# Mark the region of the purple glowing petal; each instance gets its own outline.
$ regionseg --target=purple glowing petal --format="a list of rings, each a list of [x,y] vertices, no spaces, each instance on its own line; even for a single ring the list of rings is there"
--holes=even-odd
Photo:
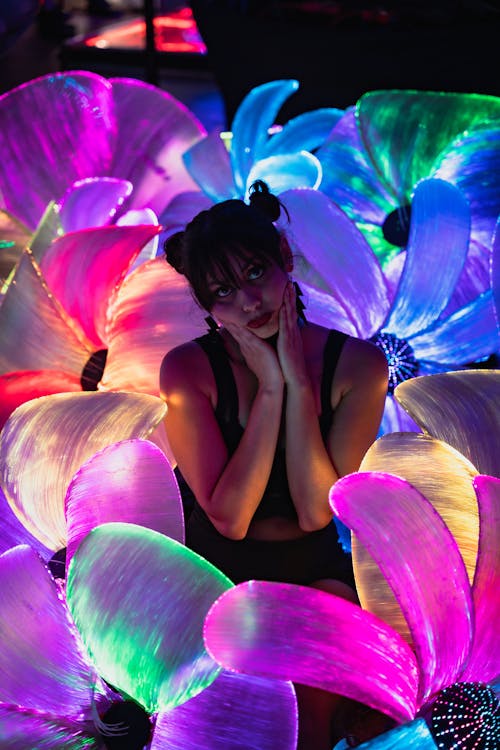
[[[500,437],[500,414],[498,408],[491,408],[500,402],[500,371],[492,370],[466,370],[457,372],[438,373],[408,380],[396,387],[395,397],[425,432],[449,444],[469,459],[481,474],[500,476],[500,459],[498,448]]]
[[[34,398],[61,392],[77,392],[81,391],[80,377],[73,374],[50,370],[40,370],[36,371],[30,371],[10,372],[0,376],[0,430],[14,410],[22,404]]]
[[[129,181],[108,177],[93,177],[76,182],[67,190],[60,203],[60,220],[65,233],[76,231],[88,228],[109,225],[114,218],[118,209],[131,194],[133,187]]]
[[[330,503],[333,511],[351,530],[379,566],[390,586],[407,621],[420,668],[419,704],[442,687],[452,683],[460,672],[469,651],[472,638],[472,597],[466,569],[455,541],[438,513],[420,492],[403,479],[390,474],[361,472],[343,477],[330,490]]]
[[[183,160],[187,170],[206,196],[213,202],[239,197],[234,181],[228,150],[221,136],[220,130],[216,129],[189,149],[183,153]]]
[[[86,335],[92,342],[95,349],[105,348],[107,316],[107,312],[110,299],[142,247],[158,233],[160,227],[154,226],[111,226],[84,230],[65,235],[54,242],[41,261],[41,269],[51,291],[73,319],[79,322]]]
[[[33,748],[37,750],[99,750],[102,746],[97,737],[93,738],[89,731],[89,726],[81,722],[66,720],[62,717],[36,712],[31,712],[22,707],[4,705],[0,704],[0,736],[2,740],[2,748],[10,750],[26,750]]]
[[[184,276],[180,275],[160,257],[141,265],[124,281],[110,310],[107,338],[109,350],[103,379],[101,383],[102,387],[114,390],[130,390],[159,395],[159,371],[163,357],[173,347],[202,334],[206,330],[205,313],[194,302]]]
[[[439,316],[450,298],[465,261],[469,242],[470,224],[470,213],[468,205],[460,191],[452,185],[441,180],[427,179],[421,181],[414,192],[410,234],[403,271],[400,278],[396,296],[384,327],[401,338],[406,338],[429,327]]]
[[[470,657],[461,680],[488,682],[500,674],[500,644],[498,636],[498,624],[500,620],[500,547],[498,543],[500,524],[500,478],[483,475],[475,477],[474,484],[479,505],[480,523],[480,530],[478,559],[473,587],[473,595],[475,615],[475,632]]]
[[[8,286],[0,307],[0,373],[26,370],[53,369],[56,362],[61,371],[80,376],[83,368],[93,350],[91,343],[71,320],[47,287],[36,264],[29,253],[24,253],[16,270],[13,283]]]
[[[106,447],[83,464],[73,478],[68,488],[65,501],[68,536],[66,565],[68,566],[76,548],[86,534],[100,524],[118,521],[144,526],[184,543],[184,522],[181,498],[173,470],[163,452],[150,441],[135,439],[116,443]]]
[[[496,226],[492,244],[491,277],[491,283],[493,299],[497,323],[500,331],[500,219]]]
[[[352,309],[351,317],[361,336],[368,337],[380,328],[389,305],[384,277],[378,262],[363,236],[346,214],[319,190],[289,190],[280,196],[291,216],[291,230],[286,234],[291,243],[294,255],[299,255],[296,265],[295,274],[300,282],[303,277],[306,282],[317,285],[307,277],[307,267],[318,276],[324,286],[322,290],[341,300],[346,309]],[[305,260],[305,274],[300,254]]]
[[[395,728],[369,741],[365,742],[358,746],[362,750],[439,750],[424,719],[416,719],[413,721]]]
[[[388,394],[386,398],[384,411],[381,425],[378,436],[393,432],[420,432],[420,428],[401,406],[395,401],[392,395]]]
[[[89,663],[83,659],[65,607],[53,579],[42,561],[30,547],[22,545],[11,549],[0,556],[0,588],[2,592],[0,607],[2,646],[0,653],[0,701],[50,713],[55,716],[76,718],[90,708],[92,683],[94,679],[94,673]]]
[[[248,187],[256,180],[262,180],[266,182],[273,193],[278,194],[293,188],[304,188],[317,189],[321,181],[321,166],[318,160],[313,154],[304,151],[298,153],[284,154],[270,157],[256,161],[251,168],[248,175]]]
[[[198,750],[202,748],[209,750],[249,750],[254,747],[263,750],[295,750],[297,739],[297,711],[295,693],[291,683],[277,680],[272,680],[222,671],[211,685],[195,697],[168,713],[160,713],[157,720],[151,750]]]
[[[344,695],[376,708],[399,721],[414,717],[418,675],[415,658],[410,648],[388,625],[359,607],[334,595],[308,587],[259,581],[251,581],[237,586],[220,597],[211,609],[205,621],[205,641],[210,653],[225,668],[259,676],[290,680]]]
[[[341,300],[335,298],[331,295],[323,291],[318,290],[315,286],[305,282],[301,274],[300,283],[300,288],[302,292],[305,305],[307,309],[307,320],[318,325],[344,331],[352,336],[360,335],[355,323],[351,318],[350,311],[346,309]],[[317,280],[312,277],[312,269],[307,269],[307,277],[313,282]],[[305,263],[300,262],[300,266],[303,272],[305,268]],[[320,277],[317,283],[322,283]]]
[[[292,79],[272,81],[254,88],[250,92],[243,100],[236,111],[231,128],[233,135],[230,155],[235,184],[239,194],[245,196],[248,174],[253,163],[264,156],[264,150],[269,137],[268,130],[275,123],[275,118],[286,99],[299,88],[299,82]]]
[[[47,547],[55,551],[67,545],[67,529],[64,511],[64,500],[69,483],[80,466],[94,454],[106,446],[119,441],[134,438],[147,438],[152,430],[164,418],[166,406],[160,399],[145,394],[127,393],[82,392],[51,395],[36,399],[22,405],[12,414],[0,434],[0,483],[10,504],[29,531]]]
[[[201,191],[186,191],[173,199],[159,217],[160,224],[164,226],[165,236],[170,236],[176,232],[184,230],[187,223],[198,213],[202,210],[209,209],[213,202]]]
[[[118,128],[111,175],[128,179],[134,187],[129,208],[150,208],[158,215],[175,195],[186,190],[193,190],[195,186],[182,161],[182,154],[202,137],[206,135],[205,129],[188,108],[170,94],[157,87],[132,78],[110,78]]]
[[[264,146],[261,155],[261,159],[274,155],[295,153],[303,150],[312,152],[322,145],[333,128],[346,112],[342,110],[333,108],[322,108],[301,114],[286,122],[280,130],[272,135]]]
[[[492,291],[487,291],[477,298],[470,304],[455,312],[448,318],[427,330],[412,337],[410,341],[416,357],[420,360],[427,360],[431,368],[433,362],[438,362],[441,368],[452,369],[458,366],[483,359],[498,351],[499,343],[498,326],[495,313]]]
[[[114,145],[113,106],[110,83],[103,77],[89,72],[73,71],[47,75],[29,82],[3,95],[0,99],[0,121],[2,164],[0,172],[0,191],[3,195],[6,207],[32,229],[36,227],[48,203],[61,198],[70,184],[85,177],[105,174],[110,165]],[[43,117],[33,115],[43,112]]]
[[[200,692],[216,678],[219,668],[205,650],[202,631],[204,619],[212,603],[233,584],[222,573],[183,545],[150,529],[126,523],[110,523],[95,528],[83,540],[74,555],[67,575],[67,597],[71,613],[97,668],[104,679],[136,700],[150,713],[174,708]]]
[[[52,552],[35,538],[28,531],[15,516],[11,507],[8,503],[4,493],[0,487],[0,510],[1,526],[2,532],[0,536],[0,554],[13,547],[20,545],[28,545],[39,554],[42,559],[47,560],[52,556]]]

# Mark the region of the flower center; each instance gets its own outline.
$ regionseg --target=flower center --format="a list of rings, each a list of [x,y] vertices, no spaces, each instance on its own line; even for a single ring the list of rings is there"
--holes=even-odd
[[[96,391],[98,384],[102,378],[106,362],[108,350],[106,348],[95,352],[90,356],[82,371],[80,382],[83,391]]]
[[[431,723],[431,730],[439,748],[450,750],[492,750],[499,747],[500,737],[500,703],[492,688],[481,682],[464,682],[454,684],[441,691],[432,708]]]
[[[399,206],[387,215],[383,223],[382,228],[383,235],[387,242],[397,247],[404,248],[408,244],[411,216],[411,205],[408,204]]]
[[[149,716],[139,704],[131,699],[120,701],[114,701],[101,718],[100,731],[105,747],[111,750],[140,750],[151,741],[152,727]]]
[[[369,339],[378,346],[385,354],[388,364],[389,377],[388,386],[388,392],[392,394],[398,384],[417,375],[419,368],[419,364],[415,356],[411,345],[404,339],[400,339],[393,334],[379,332]]]

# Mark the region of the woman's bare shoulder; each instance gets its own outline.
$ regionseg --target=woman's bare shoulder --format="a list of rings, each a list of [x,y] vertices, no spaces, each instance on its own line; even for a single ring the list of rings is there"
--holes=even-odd
[[[382,350],[370,341],[350,336],[346,340],[340,363],[340,368],[348,377],[352,381],[366,380],[368,378],[373,382],[374,380],[383,382],[387,381],[388,373],[388,365],[386,357]]]
[[[160,371],[160,387],[162,392],[166,392],[173,387],[177,388],[179,385],[190,386],[199,386],[206,379],[208,371],[208,362],[206,356],[200,346],[194,341],[188,341],[169,350],[162,360]]]

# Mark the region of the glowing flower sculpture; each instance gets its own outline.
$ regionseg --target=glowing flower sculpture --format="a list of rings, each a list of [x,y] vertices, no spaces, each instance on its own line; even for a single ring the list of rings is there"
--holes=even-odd
[[[411,231],[401,273],[396,279],[384,272],[364,236],[349,217],[321,191],[307,189],[286,191],[280,196],[289,211],[291,221],[280,220],[280,227],[289,239],[295,259],[294,275],[300,282],[306,305],[306,316],[313,321],[375,342],[386,354],[389,365],[390,383],[382,432],[414,428],[407,414],[398,407],[392,396],[397,384],[414,376],[460,367],[487,357],[500,350],[500,341],[491,287],[451,315],[446,312],[451,298],[455,293],[467,255],[470,226],[469,207],[460,190],[446,181],[431,178],[419,182],[413,198]]]
[[[183,157],[186,169],[202,191],[188,192],[175,196],[166,211],[159,215],[169,234],[183,227],[195,214],[216,202],[232,198],[247,199],[250,184],[257,179],[265,180],[275,194],[294,187],[317,188],[321,182],[322,172],[321,165],[312,152],[323,143],[344,112],[334,108],[323,108],[304,113],[294,118],[281,127],[275,124],[279,111],[286,99],[298,89],[299,82],[293,79],[273,81],[256,87],[242,100],[232,122],[230,134],[222,134],[217,128],[184,152]]]
[[[285,678],[344,694],[384,712],[403,726],[363,745],[368,748],[482,748],[488,750],[498,747],[500,736],[500,707],[492,685],[500,673],[500,644],[496,633],[499,614],[500,554],[498,539],[500,520],[500,478],[482,473],[459,451],[438,438],[410,433],[396,433],[382,437],[368,453],[360,472],[343,477],[329,493],[333,511],[354,531],[353,558],[363,609],[329,594],[298,586],[254,581],[239,585],[222,595],[210,610],[205,625],[205,640],[209,651],[224,667],[259,676]],[[428,376],[411,380],[401,386],[405,401],[420,405],[420,414],[433,423],[432,410],[444,395],[438,422],[465,447],[478,435],[477,456],[489,442],[497,446],[500,435],[500,395],[500,371],[472,371]],[[499,471],[498,455],[488,448],[480,465]],[[467,403],[459,399],[465,395],[471,397]],[[453,407],[459,401],[457,419]]]
[[[367,92],[337,124],[326,142],[315,152],[324,170],[320,188],[355,221],[384,267],[407,245],[416,187],[422,179],[431,177],[444,179],[459,187],[471,208],[471,235],[467,259],[460,282],[450,303],[450,312],[472,300],[489,285],[489,263],[493,231],[500,211],[500,98],[484,95],[397,90]]]

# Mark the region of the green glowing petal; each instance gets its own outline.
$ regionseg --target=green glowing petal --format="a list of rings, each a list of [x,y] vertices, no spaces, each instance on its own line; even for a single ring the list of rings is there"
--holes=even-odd
[[[202,633],[205,616],[213,602],[233,584],[209,563],[179,543],[154,531],[130,524],[115,523],[98,526],[85,538],[73,557],[68,573],[67,596],[70,609],[94,662],[104,679],[142,704],[147,711],[168,710],[186,701],[211,684],[219,672],[219,668],[205,650]]]

